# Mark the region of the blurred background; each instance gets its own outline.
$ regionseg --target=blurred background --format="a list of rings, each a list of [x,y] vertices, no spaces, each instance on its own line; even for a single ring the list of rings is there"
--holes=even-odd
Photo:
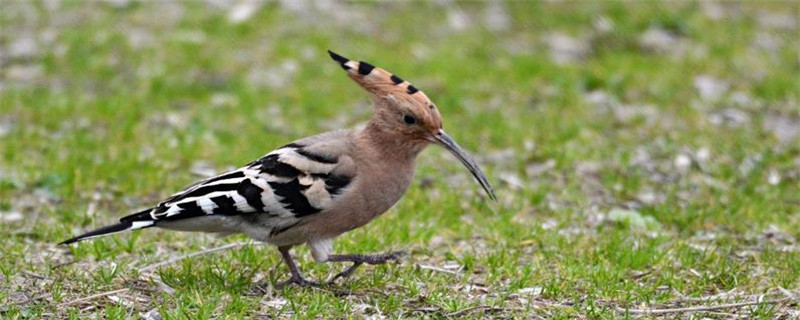
[[[447,131],[476,156],[498,188],[499,204],[486,204],[469,175],[446,152],[433,148],[422,155],[416,181],[406,198],[388,215],[337,243],[337,250],[362,252],[404,248],[417,250],[409,264],[448,266],[484,283],[489,293],[465,293],[446,285],[449,275],[415,272],[443,302],[435,305],[443,314],[490,299],[500,306],[522,308],[537,298],[570,305],[563,314],[614,311],[616,305],[671,301],[684,295],[712,295],[720,292],[771,293],[778,287],[796,291],[800,269],[796,240],[800,230],[800,3],[786,2],[474,2],[228,1],[156,2],[116,1],[2,1],[0,5],[0,224],[1,301],[19,303],[6,311],[62,314],[47,307],[128,281],[113,276],[107,283],[92,277],[115,261],[134,266],[229,241],[194,235],[148,232],[101,240],[66,250],[53,243],[147,205],[202,177],[244,164],[289,141],[326,130],[354,127],[370,118],[369,98],[327,57],[326,49],[382,67],[413,83],[440,107]],[[383,313],[420,316],[419,304],[377,299]],[[278,255],[264,247],[257,257],[235,255],[227,259],[249,266],[250,259],[276,265]],[[192,271],[175,267],[170,284],[191,292]],[[351,305],[309,310],[292,305],[294,312],[360,312]],[[203,259],[199,268],[241,270],[244,266]],[[141,313],[153,309],[157,294],[139,294]],[[190,295],[167,298],[173,306],[193,308]],[[769,317],[797,312],[785,304],[759,315]],[[404,279],[402,267],[379,269],[392,274],[381,280]],[[304,263],[318,278],[336,270]],[[24,300],[60,287],[63,296]],[[523,303],[507,294],[537,294]],[[107,317],[114,304],[91,310]],[[406,288],[397,294],[410,299],[418,293]],[[136,278],[134,267],[118,271],[129,278]],[[206,284],[214,293],[232,286]],[[260,305],[257,312],[284,310]],[[31,281],[25,271],[45,276]]]

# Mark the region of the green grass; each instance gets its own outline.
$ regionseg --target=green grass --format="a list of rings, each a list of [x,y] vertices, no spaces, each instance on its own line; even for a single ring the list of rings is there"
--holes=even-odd
[[[138,318],[149,311],[165,318],[341,318],[371,316],[441,318],[463,310],[466,317],[616,318],[641,316],[617,308],[668,308],[751,300],[753,295],[781,298],[780,287],[798,294],[800,274],[800,134],[792,134],[800,122],[798,3],[721,3],[723,17],[713,18],[713,7],[694,3],[502,3],[507,25],[485,22],[489,4],[350,3],[295,12],[277,3],[267,3],[241,24],[228,21],[229,9],[201,3],[160,4],[135,2],[125,5],[65,2],[55,9],[43,3],[2,2],[0,10],[0,196],[0,318]],[[383,67],[414,83],[440,107],[447,131],[477,156],[497,188],[499,202],[487,202],[467,172],[444,151],[433,147],[421,154],[416,181],[400,203],[377,220],[336,240],[336,253],[363,253],[405,249],[411,253],[398,264],[362,267],[352,278],[328,290],[290,288],[266,294],[252,294],[256,281],[283,281],[289,274],[273,246],[251,245],[186,259],[158,268],[155,273],[138,273],[139,267],[246,239],[239,236],[219,239],[206,235],[149,230],[88,241],[66,248],[55,243],[153,203],[197,179],[191,168],[201,165],[220,171],[242,165],[289,141],[334,128],[356,126],[369,118],[368,97],[327,57],[326,49]],[[696,313],[698,317],[726,318],[726,313],[766,319],[798,314],[796,301]],[[572,37],[586,49],[576,60],[559,65],[550,56],[554,34]],[[304,246],[295,250],[302,270],[312,279],[326,279],[346,266],[314,263]],[[642,35],[657,28],[677,39],[675,44],[656,49],[642,45]],[[695,83],[703,75],[726,85],[718,97],[704,97]],[[708,297],[729,291],[729,300],[688,303],[680,299]],[[35,51],[22,51],[24,37],[34,37]],[[129,290],[65,304],[94,295],[120,289]],[[769,24],[786,15],[790,26]],[[625,208],[623,218],[608,213]]]

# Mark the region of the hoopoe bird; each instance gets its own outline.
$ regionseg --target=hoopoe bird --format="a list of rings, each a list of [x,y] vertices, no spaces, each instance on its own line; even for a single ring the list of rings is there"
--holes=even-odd
[[[346,232],[365,225],[397,203],[411,183],[415,170],[415,159],[429,144],[437,144],[449,150],[472,174],[491,199],[496,200],[493,188],[475,161],[443,129],[441,116],[436,106],[423,92],[397,76],[363,61],[352,61],[328,50],[331,58],[341,66],[354,81],[370,95],[373,101],[374,114],[363,129],[332,131],[298,140],[281,147],[242,167],[195,183],[165,199],[153,207],[121,218],[118,223],[97,229],[62,242],[67,244],[120,232],[154,227],[182,231],[209,232],[224,235],[243,233],[256,240],[276,246],[291,273],[291,277],[277,287],[293,284],[302,286],[317,285],[303,277],[290,254],[292,246],[307,244],[315,262],[352,262],[351,266],[333,277],[330,281],[349,276],[362,264],[379,264],[398,259],[401,252],[382,254],[332,254],[333,239]]]

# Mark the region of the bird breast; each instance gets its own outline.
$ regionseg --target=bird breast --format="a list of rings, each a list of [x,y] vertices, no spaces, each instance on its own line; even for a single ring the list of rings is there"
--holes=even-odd
[[[409,163],[388,167],[378,166],[374,163],[358,163],[358,174],[341,202],[318,215],[308,216],[302,227],[297,229],[298,236],[309,240],[333,238],[346,232],[365,225],[378,216],[384,213],[399,201],[411,183],[414,173],[414,163]]]

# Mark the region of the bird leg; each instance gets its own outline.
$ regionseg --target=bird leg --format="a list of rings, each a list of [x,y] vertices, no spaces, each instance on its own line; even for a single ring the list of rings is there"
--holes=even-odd
[[[299,269],[290,254],[289,251],[291,247],[289,246],[278,247],[278,249],[283,259],[286,263],[290,269],[291,275],[290,279],[284,282],[282,282],[276,285],[276,289],[280,289],[288,285],[295,284],[302,287],[317,287],[321,286],[318,283],[306,280],[300,273]]]
[[[329,255],[327,261],[330,262],[353,262],[353,265],[341,272],[335,275],[328,283],[333,283],[340,278],[346,278],[352,275],[355,270],[364,263],[374,265],[379,264],[383,264],[389,261],[398,261],[401,256],[406,253],[403,251],[395,251],[390,253],[380,254],[353,254]]]

